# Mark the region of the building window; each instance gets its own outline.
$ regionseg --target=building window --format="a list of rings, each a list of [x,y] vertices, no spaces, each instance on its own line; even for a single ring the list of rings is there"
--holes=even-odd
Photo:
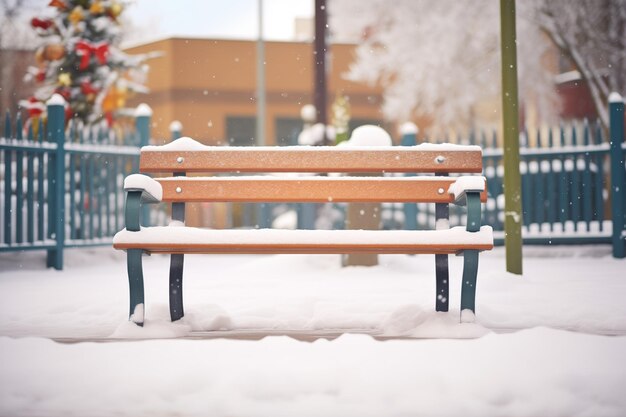
[[[256,118],[253,116],[226,116],[226,133],[229,145],[232,146],[252,146],[256,145]]]
[[[297,138],[303,127],[303,122],[300,118],[278,117],[275,120],[275,127],[276,137],[275,144],[279,146],[290,146],[297,145]]]

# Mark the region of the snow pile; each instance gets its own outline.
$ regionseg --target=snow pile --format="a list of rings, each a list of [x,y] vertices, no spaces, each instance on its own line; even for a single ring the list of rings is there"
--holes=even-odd
[[[316,120],[317,116],[317,111],[314,105],[310,104],[309,104],[302,106],[300,113],[301,119],[307,122],[313,122]]]
[[[144,304],[141,303],[136,305],[133,312],[129,317],[129,321],[135,323],[141,323],[143,322],[144,312]]]
[[[448,194],[453,194],[456,201],[464,194],[468,191],[478,191],[483,192],[485,189],[486,179],[482,176],[461,176],[456,179],[449,187]]]
[[[163,192],[162,187],[159,183],[150,177],[142,174],[131,174],[125,178],[124,183],[124,191],[144,191],[150,194],[157,201],[161,201]]]
[[[288,210],[275,218],[272,223],[272,228],[277,229],[297,229],[297,218],[298,216],[296,210]]]
[[[169,124],[169,128],[170,132],[181,132],[183,127],[182,123],[178,120],[174,120]]]
[[[46,103],[47,106],[54,106],[52,105],[61,106],[65,106],[67,103],[65,99],[59,94],[54,93],[51,97]]]
[[[419,129],[415,123],[411,122],[405,122],[400,125],[399,130],[400,135],[416,135],[419,131]]]
[[[334,341],[319,340],[313,343],[304,343],[284,337],[274,337],[256,341],[228,340],[183,341],[161,340],[138,343],[104,343],[58,344],[48,340],[0,338],[3,363],[0,379],[0,414],[15,416],[49,415],[184,416],[265,416],[274,415],[367,417],[413,415],[489,417],[494,416],[623,416],[626,406],[623,388],[626,383],[626,366],[621,359],[626,348],[626,339],[591,336],[539,328],[506,335],[488,335],[478,340],[458,341],[377,341],[362,335],[345,335]]]
[[[404,336],[422,338],[474,338],[482,336],[490,332],[488,329],[478,324],[471,324],[474,320],[464,320],[471,311],[469,310],[463,310],[461,314],[461,321],[458,316],[444,313],[437,313],[430,310],[425,310],[415,305],[410,304],[398,308],[388,315],[382,324],[382,334],[392,336]]]
[[[613,91],[615,92],[610,93],[608,100],[611,103],[619,103],[624,102],[624,100],[621,95],[617,92]]]
[[[184,151],[205,150],[207,147],[201,143],[189,137],[182,137],[164,145],[159,146],[151,145],[145,146],[141,148],[142,152],[145,151]]]
[[[392,140],[388,133],[383,129],[378,126],[372,125],[365,125],[355,128],[349,140],[345,142],[345,146],[393,146]]]
[[[134,112],[134,117],[151,117],[153,113],[152,109],[149,105],[145,103],[140,103],[137,107]]]
[[[331,143],[334,142],[336,134],[335,130],[333,126],[328,126],[324,127],[324,125],[320,123],[316,123],[300,132],[298,136],[298,144],[305,146],[313,146],[318,145],[323,143],[324,135],[324,130],[326,133],[326,137]]]

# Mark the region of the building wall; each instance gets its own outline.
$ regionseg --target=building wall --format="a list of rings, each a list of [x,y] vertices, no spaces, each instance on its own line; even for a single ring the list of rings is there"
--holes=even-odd
[[[147,83],[151,93],[133,98],[131,105],[148,102],[154,111],[153,137],[169,141],[168,125],[173,119],[182,122],[184,134],[208,144],[220,144],[228,140],[227,119],[231,117],[256,118],[256,41],[170,38],[128,49],[128,53],[162,52],[162,56],[149,61],[151,67]],[[299,120],[301,107],[312,102],[313,76],[313,52],[311,43],[293,42],[265,42],[266,72],[266,142],[271,145],[276,143],[276,120]],[[341,75],[348,70],[354,49],[354,45],[339,44],[331,46],[328,97],[330,105],[337,94],[346,94],[350,100],[353,119],[382,121],[380,109],[382,90],[377,87],[372,87],[344,80]]]
[[[28,50],[0,49],[0,113],[4,118],[4,112],[9,111],[13,114],[17,111],[19,101],[30,98],[35,88],[35,83],[24,83],[24,77],[29,66],[34,64],[34,51]]]

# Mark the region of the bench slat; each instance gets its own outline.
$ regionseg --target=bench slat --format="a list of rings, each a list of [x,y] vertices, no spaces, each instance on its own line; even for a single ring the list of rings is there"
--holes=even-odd
[[[479,147],[467,146],[457,146],[458,150],[454,150],[454,145],[432,145],[428,147],[388,147],[368,150],[337,147],[313,147],[304,149],[300,147],[227,148],[217,147],[203,147],[195,151],[168,150],[153,146],[142,148],[140,160],[140,171],[148,173],[169,172],[311,172],[319,173],[328,172],[378,172],[453,173],[482,173],[482,152]]]
[[[448,193],[448,188],[455,180],[449,177],[307,177],[279,178],[269,176],[257,177],[177,177],[157,179],[163,189],[163,201],[174,202],[315,202],[421,202],[454,203],[454,196]],[[487,193],[482,192],[481,201],[486,201]]]
[[[477,232],[467,232],[463,226],[444,230],[412,231],[327,230],[278,230],[272,229],[250,230],[215,230],[186,227],[153,227],[134,232],[123,230],[114,236],[113,247],[124,250],[140,248],[151,253],[222,254],[234,253],[261,254],[265,253],[310,254],[375,253],[381,254],[424,253],[453,254],[465,250],[489,250],[493,248],[493,235],[491,226],[484,226]]]

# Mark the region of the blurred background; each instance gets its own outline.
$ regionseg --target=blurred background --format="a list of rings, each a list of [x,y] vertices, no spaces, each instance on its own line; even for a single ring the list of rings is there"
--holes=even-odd
[[[183,123],[185,134],[207,143],[255,143],[258,70],[259,13],[262,6],[266,111],[264,123],[267,144],[291,144],[296,131],[302,129],[301,106],[314,102],[314,75],[315,0],[239,0],[227,2],[191,0],[172,2],[161,0],[139,0],[132,2],[117,2],[123,8],[119,20],[119,45],[130,54],[157,52],[161,55],[148,61],[149,71],[144,81],[149,93],[128,98],[129,108],[146,101],[153,108],[153,135],[157,138],[169,138],[168,124],[174,119]],[[326,99],[329,106],[339,97],[346,97],[350,106],[350,129],[364,123],[378,124],[393,130],[400,122],[414,121],[428,137],[474,128],[500,128],[499,16],[497,2],[481,0],[470,3],[414,1],[387,2],[379,0],[328,0],[325,42]],[[522,123],[531,129],[573,119],[605,117],[607,90],[620,91],[624,84],[624,1],[546,1],[532,0],[518,4],[518,45]],[[33,17],[53,17],[57,8],[42,0],[1,0],[0,5],[1,39],[0,108],[13,110],[36,89],[36,83],[23,82],[29,66],[36,66],[35,51],[44,41],[30,23]]]
[[[503,175],[500,10],[498,1],[411,0],[234,0],[230,2],[190,0],[0,0],[0,111],[4,112],[0,186],[3,197],[0,237],[9,250],[56,238],[55,228],[65,227],[73,243],[102,244],[120,228],[123,175],[137,170],[138,146],[167,143],[184,134],[206,145],[230,146],[251,145],[332,145],[348,139],[356,126],[375,124],[389,132],[394,145],[412,145],[427,141],[482,145],[489,195],[483,216],[494,228],[498,242],[503,231]],[[618,146],[608,155],[612,126],[610,92],[626,93],[626,0],[527,0],[517,2],[516,38],[519,108],[524,235],[525,243],[603,243],[623,239],[607,222],[625,214],[610,208],[613,201],[625,199],[610,186],[610,171],[623,175],[623,149]],[[263,227],[342,228],[346,207],[331,204],[324,207],[217,204],[187,207],[188,224],[218,227]],[[74,144],[64,156],[66,170],[65,221],[56,226],[48,221],[59,216],[49,202],[45,182],[55,178],[43,170],[58,150],[42,151],[35,142],[56,141],[43,133],[50,122],[46,102],[56,93],[64,98],[65,141]],[[382,207],[382,228],[413,228],[432,227],[432,208],[388,205]],[[166,223],[167,213],[163,212],[153,223]]]

